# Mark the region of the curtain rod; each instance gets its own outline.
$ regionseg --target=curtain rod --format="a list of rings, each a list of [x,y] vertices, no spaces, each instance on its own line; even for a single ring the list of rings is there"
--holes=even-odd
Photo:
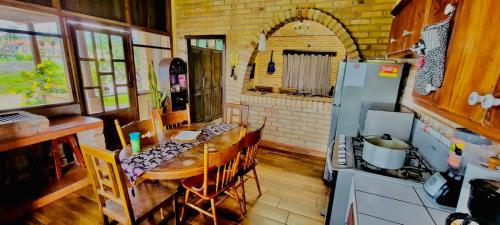
[[[310,55],[323,55],[336,56],[337,54],[337,52],[333,51],[312,51],[294,50],[286,50],[287,49],[283,50],[283,52],[284,55],[287,54],[291,55],[296,54],[301,55],[299,54]]]

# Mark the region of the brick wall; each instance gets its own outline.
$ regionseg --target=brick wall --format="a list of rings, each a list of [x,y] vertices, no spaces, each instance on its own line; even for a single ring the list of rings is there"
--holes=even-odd
[[[292,97],[278,94],[268,94],[262,96],[248,93],[242,95],[242,103],[248,105],[250,109],[249,120],[249,124],[260,124],[265,116],[267,119],[263,140],[302,148],[314,151],[314,154],[309,151],[303,153],[313,154],[316,156],[325,157],[327,145],[331,115],[331,103],[328,99]]]
[[[339,21],[341,25],[331,26],[338,30],[345,29],[354,38],[362,55],[368,58],[384,56],[385,52],[388,34],[392,18],[390,11],[397,0],[365,0],[363,5],[354,0],[221,0],[173,0],[174,32],[176,49],[175,56],[187,59],[185,35],[203,35],[226,34],[226,57],[236,52],[239,56],[239,64],[236,68],[237,80],[229,79],[230,67],[230,62],[226,59],[225,72],[225,93],[227,102],[240,102],[241,89],[245,70],[255,46],[251,44],[259,33],[274,20],[280,20],[273,17],[280,15],[289,10],[300,8],[315,8],[331,15]]]
[[[303,35],[298,33],[295,30],[295,26],[300,23],[299,21],[289,23],[278,30],[267,39],[267,44],[266,51],[258,53],[256,60],[256,70],[254,84],[261,86],[273,86],[277,88],[282,87],[283,67],[283,55],[282,53],[284,49],[291,50],[320,51],[333,51],[338,53],[335,57],[331,57],[330,78],[330,85],[334,85],[336,80],[338,62],[346,57],[346,50],[340,39],[330,30],[321,24],[311,21],[304,21],[302,25],[309,27]],[[267,66],[270,59],[271,51],[274,51],[273,58],[273,62],[275,62],[276,70],[272,75],[267,75]]]
[[[255,122],[264,115],[269,115],[271,125],[267,127],[264,139],[322,151],[326,151],[326,146],[330,117],[330,103],[279,97],[242,95],[244,79],[248,64],[258,40],[258,34],[264,30],[268,32],[290,17],[313,20],[321,23],[337,34],[339,38],[348,52],[356,52],[367,58],[384,57],[387,41],[392,19],[390,12],[397,0],[364,0],[364,4],[358,4],[358,0],[206,0],[173,0],[174,55],[187,60],[187,50],[186,35],[226,35],[226,58],[224,68],[224,89],[226,102],[243,103],[251,105],[250,116],[251,122]],[[239,64],[235,67],[235,72],[238,78],[234,80],[229,77],[231,69],[229,55],[238,54]]]

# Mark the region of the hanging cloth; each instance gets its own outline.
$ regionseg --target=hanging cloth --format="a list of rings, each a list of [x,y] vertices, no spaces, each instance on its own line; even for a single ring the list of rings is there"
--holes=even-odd
[[[419,65],[416,76],[415,87],[416,92],[421,95],[428,95],[433,91],[440,87],[442,84],[444,76],[446,55],[450,25],[450,22],[456,8],[452,7],[448,11],[448,18],[436,24],[433,24],[423,28],[421,36],[422,36],[422,41],[418,43],[412,48],[413,50],[417,49],[419,54],[420,54]]]

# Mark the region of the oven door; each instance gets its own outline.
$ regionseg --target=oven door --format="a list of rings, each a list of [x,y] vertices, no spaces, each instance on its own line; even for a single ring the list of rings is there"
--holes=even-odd
[[[325,221],[325,225],[345,225],[346,221],[346,215],[349,205],[349,201],[350,193],[352,189],[354,173],[354,169],[340,169],[338,170],[333,170],[332,175],[332,180],[329,184],[330,188],[327,204],[327,211]]]

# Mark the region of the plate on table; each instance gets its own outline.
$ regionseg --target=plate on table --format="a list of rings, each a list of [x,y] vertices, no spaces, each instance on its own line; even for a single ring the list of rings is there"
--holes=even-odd
[[[178,134],[173,137],[173,141],[174,140],[178,142],[192,142],[196,141],[198,137],[201,133],[201,131],[182,131],[178,133]]]

